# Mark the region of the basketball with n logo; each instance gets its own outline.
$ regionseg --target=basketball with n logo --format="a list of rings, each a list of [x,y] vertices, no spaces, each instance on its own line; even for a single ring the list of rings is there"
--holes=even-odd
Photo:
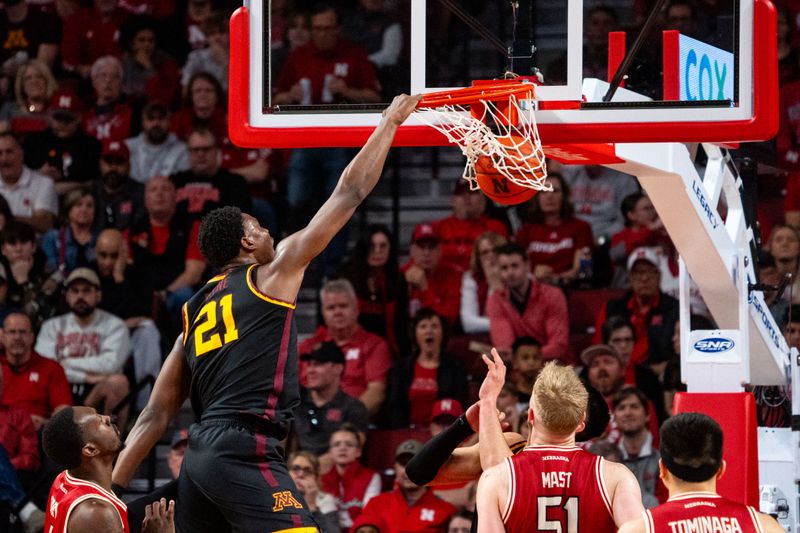
[[[487,156],[480,156],[475,165],[475,170],[477,182],[483,194],[499,204],[508,205],[514,205],[527,201],[536,194],[537,190],[519,184],[511,180],[497,169],[491,158]],[[526,181],[544,176],[544,163],[530,139],[514,134],[497,137],[497,141],[504,146],[505,155],[501,155],[503,165],[508,172],[516,178]]]

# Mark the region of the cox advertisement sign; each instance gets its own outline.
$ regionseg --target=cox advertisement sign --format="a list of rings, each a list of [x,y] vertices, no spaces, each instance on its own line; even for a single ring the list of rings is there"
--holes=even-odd
[[[679,77],[680,101],[709,100],[734,100],[734,54],[684,35],[679,35]]]

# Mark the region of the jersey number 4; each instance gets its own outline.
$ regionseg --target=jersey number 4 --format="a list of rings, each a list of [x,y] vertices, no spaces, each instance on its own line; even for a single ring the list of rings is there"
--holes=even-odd
[[[578,497],[575,496],[567,498],[562,505],[562,496],[541,496],[537,498],[537,531],[542,532],[571,533],[576,533],[579,531],[578,520],[579,515],[578,510]],[[554,508],[563,508],[565,515],[564,520],[548,520],[547,516],[548,510]]]
[[[195,355],[198,357],[238,339],[238,333],[232,311],[232,294],[227,294],[219,300],[219,304],[216,300],[211,300],[201,308],[194,322],[195,326],[194,339]],[[222,323],[220,328],[218,312],[221,312]],[[224,330],[221,335],[220,329]]]

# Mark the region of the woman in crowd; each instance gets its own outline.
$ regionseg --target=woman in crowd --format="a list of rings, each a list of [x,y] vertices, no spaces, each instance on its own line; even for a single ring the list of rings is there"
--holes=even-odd
[[[185,102],[183,107],[173,114],[171,122],[171,131],[184,141],[193,130],[206,128],[213,132],[218,139],[227,138],[227,116],[222,86],[214,76],[206,72],[197,72],[190,77],[186,88]]]
[[[364,436],[358,430],[355,426],[345,423],[331,435],[329,453],[334,466],[322,477],[322,488],[335,497],[339,520],[339,525],[345,532],[353,525],[353,521],[359,516],[369,500],[381,492],[381,482],[380,475],[372,470],[361,465],[358,460],[362,454]]]
[[[10,130],[19,134],[43,131],[48,127],[47,111],[52,96],[58,88],[58,83],[46,63],[36,59],[31,59],[26,62],[18,69],[14,84],[15,101],[6,102],[0,109],[0,128],[4,131]]]
[[[411,355],[398,362],[390,371],[387,381],[389,390],[385,419],[392,428],[406,427],[410,424],[428,426],[431,417],[432,405],[437,399],[448,398],[456,399],[463,405],[467,405],[467,379],[465,370],[459,361],[448,356],[444,351],[447,341],[447,327],[443,318],[430,308],[422,308],[413,317],[411,326],[412,338]]]
[[[534,276],[541,281],[552,284],[568,284],[577,278],[580,272],[582,261],[590,260],[593,243],[592,231],[588,223],[573,217],[574,209],[570,201],[568,186],[559,174],[553,174],[547,177],[554,190],[539,192],[532,200],[525,222],[516,233],[514,241],[527,250]]]
[[[339,533],[340,531],[337,514],[336,500],[332,495],[321,490],[321,484],[318,459],[313,453],[306,451],[298,451],[291,454],[287,461],[287,467],[292,478],[299,491],[303,496],[313,516],[320,528],[322,533]]]
[[[383,225],[373,225],[368,228],[366,235],[358,241],[350,257],[342,267],[338,276],[350,281],[355,289],[359,307],[359,324],[365,329],[386,339],[395,354],[407,352],[408,310],[407,297],[408,292],[405,280],[399,269],[395,241],[389,229]]]
[[[92,228],[95,216],[95,202],[94,197],[89,189],[84,187],[79,187],[69,192],[63,197],[61,214],[62,224],[57,228],[51,230],[42,237],[41,247],[47,259],[47,268],[52,271],[59,270],[65,275],[76,268],[89,266],[95,260],[95,250],[97,231]]]
[[[470,334],[489,334],[489,319],[485,314],[485,307],[489,294],[495,290],[502,289],[502,283],[497,266],[497,259],[494,249],[507,242],[506,238],[494,232],[489,231],[482,234],[475,241],[470,261],[470,269],[464,273],[462,278],[460,312],[461,323],[465,333]]]

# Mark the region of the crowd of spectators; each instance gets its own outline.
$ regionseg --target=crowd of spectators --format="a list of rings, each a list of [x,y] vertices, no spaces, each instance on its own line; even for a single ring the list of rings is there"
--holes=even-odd
[[[35,531],[54,466],[40,454],[37,433],[50,415],[67,405],[84,404],[118,417],[120,426],[142,409],[167,349],[181,329],[180,307],[212,273],[196,244],[200,218],[216,206],[235,205],[254,216],[277,237],[305,224],[310,205],[329,195],[350,156],[345,149],[274,151],[236,148],[227,135],[228,17],[239,3],[207,0],[6,0],[0,15],[0,313],[3,353],[0,389],[0,471],[0,514],[20,514],[27,531]],[[474,482],[435,491],[411,483],[404,466],[426,439],[448,425],[476,400],[483,369],[479,355],[496,346],[509,365],[509,379],[497,403],[513,430],[528,434],[524,415],[536,375],[548,359],[571,365],[606,401],[612,419],[602,437],[586,445],[591,450],[628,465],[639,478],[649,507],[665,499],[658,477],[658,426],[671,414],[673,393],[681,390],[676,251],[651,202],[632,177],[602,167],[550,165],[552,189],[511,210],[487,205],[487,198],[461,181],[453,189],[451,215],[419,224],[405,243],[386,226],[368,225],[351,250],[344,230],[324,253],[318,329],[298,343],[302,397],[290,441],[289,472],[325,531],[468,531],[474,502]],[[272,0],[274,103],[292,105],[377,102],[396,91],[407,26],[393,10],[398,2],[362,0],[325,5],[299,0]],[[772,284],[788,273],[800,284],[800,115],[794,111],[800,99],[799,15],[781,7],[778,39],[781,64],[781,132],[771,146],[781,191],[786,188],[785,212],[758,205],[766,238],[758,259],[761,280]],[[800,347],[800,314],[789,312],[800,297],[800,289],[766,297],[791,346]],[[787,396],[781,389],[756,389],[761,424],[788,424]],[[665,11],[665,24],[710,24],[693,5],[676,0]],[[617,27],[615,10],[603,7],[588,12],[587,41]],[[692,327],[711,328],[714,324],[698,293],[693,291]],[[173,442],[168,465],[176,477],[187,438],[180,434]],[[587,68],[603,60],[588,53]]]

